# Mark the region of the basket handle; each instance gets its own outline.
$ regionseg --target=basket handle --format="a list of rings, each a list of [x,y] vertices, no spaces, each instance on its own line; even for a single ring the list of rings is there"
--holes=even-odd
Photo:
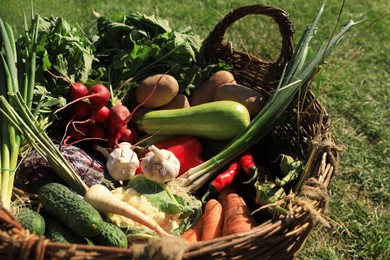
[[[216,51],[219,45],[221,45],[228,27],[238,20],[248,15],[256,14],[259,15],[265,15],[271,17],[278,24],[279,28],[282,38],[282,43],[281,52],[275,64],[283,64],[291,59],[293,48],[293,37],[294,33],[293,24],[289,17],[288,13],[278,8],[266,5],[260,4],[256,4],[254,5],[244,6],[231,11],[218,23],[210,33],[207,38],[204,42],[204,49],[206,58],[210,59],[210,60],[214,58],[213,55]]]

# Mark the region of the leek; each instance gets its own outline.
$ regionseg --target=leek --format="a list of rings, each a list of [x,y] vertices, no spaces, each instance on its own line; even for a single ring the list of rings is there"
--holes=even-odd
[[[187,188],[188,192],[193,192],[197,190],[225,165],[256,144],[273,130],[283,115],[300,96],[300,93],[305,94],[308,89],[308,85],[318,72],[325,59],[343,36],[357,23],[351,21],[341,29],[339,33],[333,36],[327,44],[322,46],[316,53],[312,53],[309,59],[307,56],[310,42],[314,35],[318,21],[323,11],[324,7],[323,5],[310,27],[305,30],[299,41],[291,59],[286,66],[283,72],[278,85],[275,91],[260,112],[242,132],[230,142],[216,155],[212,158],[197,166],[190,169],[176,180],[177,182]]]

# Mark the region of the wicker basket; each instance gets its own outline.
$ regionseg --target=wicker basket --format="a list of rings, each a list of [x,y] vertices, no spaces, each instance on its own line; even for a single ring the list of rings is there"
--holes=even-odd
[[[311,229],[319,222],[326,222],[322,216],[327,204],[327,189],[337,165],[338,150],[331,135],[328,115],[322,106],[312,94],[308,93],[297,114],[298,109],[289,112],[287,121],[277,127],[271,137],[278,145],[299,151],[300,156],[307,158],[310,168],[309,175],[303,184],[298,194],[288,197],[291,215],[285,216],[277,216],[266,221],[248,232],[223,237],[209,241],[199,242],[189,245],[178,238],[174,241],[156,238],[145,242],[131,244],[130,248],[122,249],[102,246],[70,245],[55,243],[34,234],[29,234],[5,209],[0,209],[0,259],[183,259],[291,259],[295,257],[302,247]],[[234,67],[233,72],[237,82],[262,92],[267,98],[279,79],[284,66],[291,57],[293,49],[293,28],[287,12],[270,6],[260,5],[252,5],[235,9],[225,16],[216,26],[204,42],[205,56],[211,61],[222,60],[232,62]],[[268,62],[261,59],[233,49],[230,45],[223,43],[224,35],[229,26],[238,20],[249,15],[265,15],[271,17],[278,24],[282,40],[281,54],[275,62]]]

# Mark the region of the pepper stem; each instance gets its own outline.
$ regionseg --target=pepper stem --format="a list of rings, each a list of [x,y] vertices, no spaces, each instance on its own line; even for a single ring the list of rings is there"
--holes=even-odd
[[[255,180],[256,180],[256,179],[258,175],[258,168],[256,167],[250,167],[248,172],[251,177],[250,178],[248,181],[243,182],[244,185],[247,185],[251,183]]]

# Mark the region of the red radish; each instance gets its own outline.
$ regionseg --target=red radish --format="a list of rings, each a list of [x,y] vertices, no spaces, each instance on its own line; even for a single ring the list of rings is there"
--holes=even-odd
[[[73,120],[82,120],[87,118],[90,117],[91,111],[91,107],[89,103],[83,101],[79,101],[74,103],[69,107],[69,115],[72,119]]]
[[[88,127],[87,137],[92,138],[105,139],[106,137],[106,131],[105,127],[101,124],[97,123],[90,125],[89,129]]]
[[[102,123],[107,121],[110,113],[110,109],[106,106],[102,106],[98,107],[94,107],[91,111],[91,120],[95,122]]]
[[[89,125],[84,123],[78,124],[80,123],[71,123],[69,128],[68,131],[68,137],[65,139],[79,140],[85,137],[89,127]]]
[[[128,127],[123,131],[121,138],[120,139],[121,142],[127,142],[131,144],[135,144],[138,141],[139,137],[139,136],[136,130]]]
[[[118,146],[118,143],[123,134],[123,133],[127,131],[127,126],[126,124],[121,126],[115,127],[109,127],[108,130],[108,143],[109,147]]]
[[[109,101],[110,97],[110,93],[108,89],[108,88],[101,84],[97,84],[93,86],[90,89],[86,98],[88,98],[91,104],[97,107],[103,106],[104,105]]]
[[[81,101],[85,99],[88,99],[91,104],[95,107],[100,107],[106,105],[110,98],[110,92],[107,87],[101,84],[97,84],[90,88],[87,95],[73,100],[66,105],[56,110],[54,113],[56,113],[70,105],[77,102]]]
[[[125,106],[121,104],[120,104],[113,106],[110,111],[110,114],[108,120],[109,128],[117,128],[127,124],[129,121],[131,117],[131,114],[128,108]]]
[[[86,96],[88,93],[88,89],[83,83],[77,82],[75,83],[71,83],[71,85],[69,89],[69,95],[72,100],[75,100],[82,97]]]

